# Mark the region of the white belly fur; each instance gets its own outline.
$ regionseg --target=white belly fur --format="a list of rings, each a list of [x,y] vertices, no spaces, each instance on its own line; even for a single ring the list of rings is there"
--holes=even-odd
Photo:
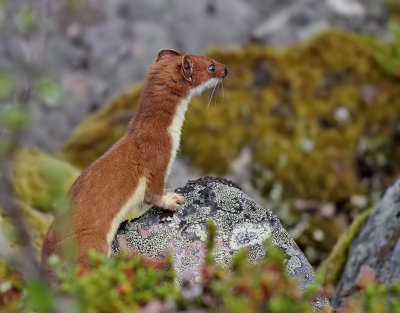
[[[134,214],[136,218],[142,214],[150,207],[144,203],[144,199],[146,187],[146,178],[142,176],[139,180],[134,192],[118,213],[114,218],[112,222],[111,227],[107,235],[107,241],[109,248],[109,255],[111,251],[111,243],[121,222],[125,220],[128,214],[130,215]]]
[[[171,138],[172,144],[171,154],[167,170],[166,178],[169,175],[178,150],[180,145],[181,130],[190,98],[189,97],[185,99],[177,106],[175,114],[171,124],[168,129],[168,133],[169,133]]]
[[[170,172],[178,150],[180,145],[181,131],[185,117],[186,112],[190,101],[193,96],[201,94],[205,89],[211,88],[218,84],[218,82],[221,80],[217,78],[212,78],[205,83],[196,87],[196,88],[192,89],[190,93],[187,98],[183,99],[178,105],[173,119],[171,124],[168,129],[168,133],[170,134],[172,142],[171,156],[169,162],[165,179],[169,176]]]

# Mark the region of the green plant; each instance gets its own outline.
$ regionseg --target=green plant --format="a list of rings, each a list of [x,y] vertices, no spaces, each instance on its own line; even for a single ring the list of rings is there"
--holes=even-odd
[[[400,78],[400,23],[397,19],[392,19],[389,24],[389,29],[392,36],[392,42],[390,48],[386,51],[379,52],[375,55],[378,63],[385,72],[391,76],[396,78]]]
[[[284,313],[290,312],[303,313],[315,312],[312,306],[313,299],[319,295],[319,289],[316,285],[305,291],[300,291],[294,282],[286,275],[282,252],[266,243],[266,257],[257,264],[249,264],[247,250],[241,250],[236,253],[229,269],[217,265],[212,257],[216,232],[213,223],[208,223],[209,235],[207,242],[208,250],[198,291],[193,294],[188,285],[183,284],[182,290],[174,284],[174,274],[171,258],[164,261],[151,260],[135,253],[124,253],[111,258],[90,253],[91,269],[83,272],[78,268],[70,269],[56,257],[50,258],[50,263],[58,278],[58,285],[51,288],[42,282],[36,280],[27,282],[17,281],[11,285],[18,294],[4,305],[4,295],[0,292],[0,310],[12,313],[22,310],[41,312],[55,312],[62,304],[67,312],[108,312],[137,312],[148,305],[156,303],[163,309],[169,312],[181,312],[198,309],[207,312],[225,312],[230,313],[249,312]],[[364,268],[356,288],[353,292],[347,305],[337,312],[341,313],[400,313],[400,283],[395,283],[389,287],[378,284],[371,270]],[[333,312],[326,308],[323,312]]]

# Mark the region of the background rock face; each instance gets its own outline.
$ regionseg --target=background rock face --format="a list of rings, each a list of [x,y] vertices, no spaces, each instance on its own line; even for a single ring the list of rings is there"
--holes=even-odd
[[[352,243],[349,252],[349,256],[335,295],[333,299],[334,306],[338,308],[345,304],[349,296],[356,291],[355,285],[356,285],[362,266],[367,266],[373,269],[375,273],[377,281],[389,287],[395,280],[400,280],[400,180],[387,190],[386,194],[373,211]]]
[[[206,177],[189,183],[176,191],[185,196],[185,202],[180,210],[176,214],[153,208],[137,219],[123,224],[119,230],[113,244],[114,253],[118,251],[117,241],[120,236],[126,238],[128,248],[153,258],[160,258],[170,253],[174,258],[174,265],[179,281],[189,281],[194,285],[200,278],[199,273],[205,257],[206,225],[207,219],[212,219],[216,225],[217,231],[215,254],[215,260],[224,266],[228,266],[235,251],[241,248],[247,248],[250,252],[250,261],[256,262],[265,255],[264,241],[270,239],[272,244],[282,249],[286,255],[287,272],[292,277],[297,279],[301,288],[305,288],[315,281],[315,274],[312,268],[294,241],[282,227],[277,217],[268,210],[258,205],[231,182],[219,179]],[[326,299],[318,299],[316,307],[324,307],[329,305]]]
[[[25,142],[50,150],[57,148],[68,132],[85,116],[92,110],[102,105],[133,82],[144,77],[158,50],[162,48],[174,48],[188,53],[201,54],[208,48],[216,46],[245,44],[254,40],[278,46],[283,46],[303,40],[332,26],[374,34],[380,36],[385,35],[388,16],[383,0],[356,1],[334,0],[301,0],[296,1],[262,0],[197,0],[189,6],[185,0],[162,1],[158,0],[119,0],[29,1],[33,14],[33,26],[27,31],[16,25],[26,5],[26,0],[5,1],[0,30],[0,71],[11,71],[23,83],[20,87],[22,93],[30,91],[29,80],[38,77],[46,77],[60,85],[63,91],[56,103],[48,105],[30,93],[30,101],[35,104],[27,108],[33,117],[29,128],[24,135]],[[80,7],[68,3],[83,3]]]

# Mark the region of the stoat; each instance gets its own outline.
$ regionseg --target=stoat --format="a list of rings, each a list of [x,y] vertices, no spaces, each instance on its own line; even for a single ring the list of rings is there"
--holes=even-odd
[[[152,205],[167,210],[177,211],[184,200],[183,196],[163,189],[179,146],[182,126],[187,108],[191,98],[209,88],[214,87],[227,75],[227,66],[207,57],[182,54],[174,50],[161,50],[155,62],[151,66],[145,81],[135,116],[131,120],[123,137],[116,142],[108,151],[89,166],[74,183],[69,193],[71,205],[67,213],[57,215],[44,240],[42,251],[42,264],[46,265],[50,255],[55,254],[62,257],[65,246],[72,240],[75,244],[75,261],[84,267],[88,266],[87,252],[92,249],[101,254],[109,255],[111,251],[111,243],[120,224],[128,214],[133,212],[138,216]]]

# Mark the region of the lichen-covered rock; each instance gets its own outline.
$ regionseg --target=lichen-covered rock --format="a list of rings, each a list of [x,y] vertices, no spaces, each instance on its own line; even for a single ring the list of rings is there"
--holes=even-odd
[[[55,203],[67,194],[68,190],[79,175],[79,171],[69,164],[64,161],[49,155],[38,149],[34,149],[22,148],[16,155],[14,162],[11,180],[14,191],[17,197],[29,206],[47,212],[53,211]]]
[[[173,257],[178,282],[185,281],[195,286],[200,278],[200,272],[206,251],[205,244],[207,236],[206,223],[210,218],[214,221],[217,231],[216,245],[214,257],[217,262],[228,267],[233,255],[239,248],[248,248],[251,262],[258,262],[266,253],[264,243],[267,239],[271,240],[272,244],[282,249],[286,256],[286,266],[288,274],[297,280],[302,290],[315,281],[315,274],[311,266],[292,238],[281,225],[277,217],[269,210],[257,204],[251,199],[237,186],[231,182],[225,180],[207,177],[189,183],[176,191],[185,196],[185,201],[181,209],[175,213],[153,208],[137,219],[124,223],[119,230],[113,243],[113,251],[118,252],[118,243],[121,237],[126,239],[127,247],[152,258],[161,258],[170,253]],[[316,304],[317,308],[329,306],[327,299],[317,299]]]
[[[389,188],[381,201],[380,201],[366,221],[352,243],[349,250],[349,255],[342,275],[337,287],[333,300],[335,307],[339,307],[343,306],[351,295],[357,291],[356,285],[362,266],[369,266],[375,273],[375,277],[378,282],[390,287],[395,280],[400,281],[400,181],[397,181],[393,186]]]

